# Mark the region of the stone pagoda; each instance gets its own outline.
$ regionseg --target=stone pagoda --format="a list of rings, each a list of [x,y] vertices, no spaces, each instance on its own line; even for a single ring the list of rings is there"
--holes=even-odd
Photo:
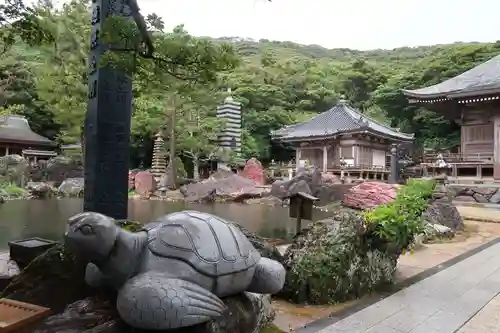
[[[153,151],[152,164],[152,173],[156,181],[159,182],[161,177],[166,174],[166,159],[164,149],[164,140],[162,135],[159,131],[156,136],[154,143]]]

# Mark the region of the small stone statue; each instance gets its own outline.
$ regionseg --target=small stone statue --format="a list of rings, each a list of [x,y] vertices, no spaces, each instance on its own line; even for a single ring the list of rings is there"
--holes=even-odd
[[[69,219],[65,240],[68,247],[78,256],[91,261],[87,266],[85,279],[89,285],[95,287],[106,285],[118,290],[117,307],[120,316],[126,323],[135,328],[149,330],[166,330],[203,323],[221,315],[226,308],[220,297],[232,295],[246,291],[258,293],[277,293],[282,289],[285,279],[285,269],[281,264],[271,259],[263,258],[239,229],[230,223],[216,216],[195,211],[184,211],[166,215],[146,225],[140,232],[132,233],[118,227],[113,219],[99,213],[87,212],[75,215]]]

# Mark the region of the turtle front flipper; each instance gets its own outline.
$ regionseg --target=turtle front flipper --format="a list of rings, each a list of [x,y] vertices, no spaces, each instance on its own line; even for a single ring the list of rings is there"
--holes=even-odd
[[[256,265],[254,274],[251,282],[249,286],[245,291],[263,294],[275,294],[279,292],[283,288],[285,281],[286,273],[285,269],[282,264],[274,260],[262,257]]]
[[[117,309],[123,321],[135,328],[149,330],[168,330],[203,323],[221,315],[226,309],[225,304],[216,296],[207,290],[197,285],[187,281],[168,277],[158,272],[150,272],[141,274],[127,281],[119,291],[117,301]]]

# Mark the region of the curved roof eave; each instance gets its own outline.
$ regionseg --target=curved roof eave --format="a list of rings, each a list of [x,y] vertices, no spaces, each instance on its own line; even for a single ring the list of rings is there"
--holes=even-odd
[[[500,86],[500,54],[488,60],[456,76],[439,83],[426,87],[412,90],[406,89],[401,89],[401,92],[408,97],[421,98],[446,98],[450,95],[475,91],[479,95],[487,94],[489,92],[482,92],[482,90],[490,89],[493,86]]]

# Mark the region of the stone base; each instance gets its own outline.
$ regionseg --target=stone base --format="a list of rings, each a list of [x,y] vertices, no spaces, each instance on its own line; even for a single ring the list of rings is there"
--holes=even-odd
[[[36,237],[22,240],[12,241],[8,243],[10,250],[10,258],[21,266],[26,266],[34,259],[55,245],[56,245],[56,242]]]

